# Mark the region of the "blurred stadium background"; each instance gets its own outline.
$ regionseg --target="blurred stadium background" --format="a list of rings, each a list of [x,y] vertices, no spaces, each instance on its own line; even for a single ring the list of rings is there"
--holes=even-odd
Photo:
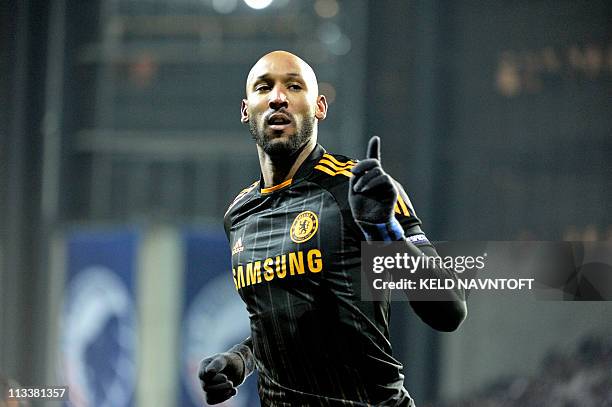
[[[237,192],[258,177],[258,161],[248,132],[238,120],[247,69],[265,52],[284,48],[303,56],[317,71],[321,89],[331,103],[328,119],[320,126],[320,141],[329,150],[360,157],[370,134],[382,135],[385,167],[407,190],[432,240],[612,240],[612,3],[605,0],[472,1],[276,0],[7,0],[0,7],[0,371],[25,385],[69,384],[74,406],[200,406],[193,369],[204,355],[221,350],[248,334],[248,319],[227,277],[229,253],[222,230],[223,211]],[[527,298],[474,298],[466,324],[455,334],[437,334],[415,319],[404,304],[394,304],[392,328],[394,349],[405,365],[406,385],[421,406],[612,406],[612,304],[608,302],[545,302]],[[255,406],[253,377],[230,406]]]

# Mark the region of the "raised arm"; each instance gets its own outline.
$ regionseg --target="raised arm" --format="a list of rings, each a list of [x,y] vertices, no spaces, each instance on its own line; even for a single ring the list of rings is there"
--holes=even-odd
[[[380,139],[375,136],[370,139],[366,158],[352,168],[353,176],[350,181],[349,194],[348,200],[354,220],[362,231],[367,241],[403,241],[405,245],[405,251],[411,256],[429,256],[438,257],[436,250],[429,242],[417,224],[405,232],[394,214],[394,209],[398,199],[398,191],[393,180],[382,168],[380,158]],[[440,291],[435,294],[439,297],[434,301],[422,301],[410,297],[415,293],[406,291],[412,307],[417,315],[426,323],[436,330],[445,331],[454,331],[467,316],[467,309],[463,290],[455,288]],[[433,262],[434,267],[417,269],[412,278],[432,278],[437,279],[456,278],[455,272],[440,266],[434,266],[437,262]],[[415,239],[406,239],[406,236],[422,236],[421,240]],[[412,242],[417,241],[418,246]]]

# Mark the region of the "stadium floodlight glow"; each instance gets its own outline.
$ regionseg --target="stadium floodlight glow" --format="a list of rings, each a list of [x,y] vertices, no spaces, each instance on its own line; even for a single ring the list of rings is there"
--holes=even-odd
[[[244,0],[245,3],[250,7],[254,9],[263,9],[269,6],[274,0]]]

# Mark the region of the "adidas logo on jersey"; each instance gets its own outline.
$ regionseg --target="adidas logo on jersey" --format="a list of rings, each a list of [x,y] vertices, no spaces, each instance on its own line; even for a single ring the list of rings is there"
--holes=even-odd
[[[244,247],[242,243],[242,238],[239,238],[238,240],[233,247],[231,252],[232,254],[232,256],[241,252],[244,250]]]

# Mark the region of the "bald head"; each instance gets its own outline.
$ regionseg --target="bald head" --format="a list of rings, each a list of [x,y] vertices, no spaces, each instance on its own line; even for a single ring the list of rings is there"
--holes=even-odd
[[[259,80],[264,79],[271,75],[285,75],[294,76],[304,81],[310,93],[318,95],[318,84],[316,76],[311,66],[299,57],[289,52],[281,50],[277,50],[269,53],[260,58],[252,67],[247,77],[246,84],[246,94],[252,91],[254,83]]]
[[[241,104],[241,121],[249,125],[249,129],[260,150],[269,156],[290,157],[308,144],[313,148],[316,143],[318,122],[325,119],[328,105],[325,96],[318,94],[318,84],[313,69],[299,57],[286,51],[275,51],[265,55],[256,62],[249,72],[246,83],[246,97]]]

